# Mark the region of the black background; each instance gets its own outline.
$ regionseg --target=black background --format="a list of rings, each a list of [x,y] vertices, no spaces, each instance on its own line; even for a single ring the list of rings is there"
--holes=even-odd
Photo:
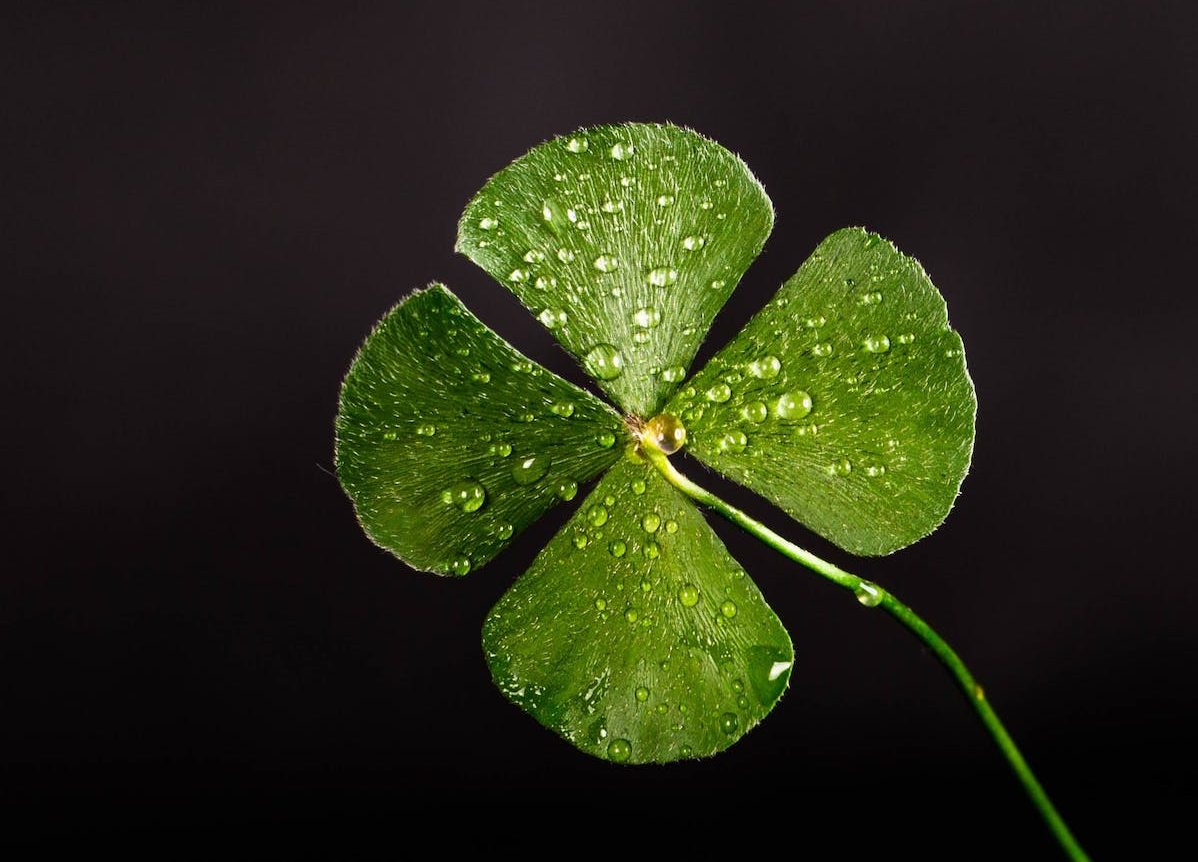
[[[407,794],[451,808],[510,807],[504,832],[536,846],[546,795],[573,806],[579,841],[637,851],[625,827],[659,821],[669,841],[725,836],[750,853],[762,838],[782,838],[796,855],[833,839],[847,858],[883,839],[929,858],[1053,858],[1053,845],[983,731],[938,665],[899,627],[720,522],[713,524],[790,627],[799,657],[790,692],[762,726],[718,759],[663,768],[620,769],[577,753],[505,701],[492,685],[478,644],[482,616],[569,514],[557,510],[489,567],[459,581],[413,573],[365,540],[329,468],[338,382],[367,328],[404,292],[441,278],[503,336],[572,381],[584,376],[515,300],[451,248],[460,209],[489,175],[544,138],[603,121],[668,120],[693,127],[742,154],[775,200],[778,226],[700,352],[700,362],[737,330],[830,231],[864,223],[921,259],[942,291],[964,340],[980,403],[975,463],[953,515],[934,536],[890,558],[854,561],[725,482],[708,481],[790,536],[892,589],[940,629],[968,660],[1080,838],[1101,856],[1184,829],[1194,800],[1195,659],[1193,527],[1196,310],[1195,246],[1198,17],[1188,3],[468,4],[426,5],[49,6],[7,13],[0,44],[5,100],[4,220],[4,572],[0,581],[0,785],[19,840],[177,830],[220,836],[248,824],[339,831],[349,823],[411,833]]]

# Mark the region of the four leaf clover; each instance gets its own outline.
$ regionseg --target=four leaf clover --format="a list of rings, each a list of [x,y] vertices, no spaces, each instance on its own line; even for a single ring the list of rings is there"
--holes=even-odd
[[[976,405],[960,338],[948,323],[945,303],[918,263],[875,235],[854,227],[831,234],[735,338],[689,379],[688,368],[712,320],[762,247],[773,224],[773,209],[760,184],[736,155],[692,131],[670,125],[628,124],[591,128],[540,145],[493,177],[465,208],[456,247],[511,290],[580,362],[620,411],[519,354],[438,283],[408,296],[383,318],[361,348],[344,382],[337,424],[337,471],[368,536],[413,568],[462,576],[484,565],[549,508],[600,478],[567,524],[493,608],[484,625],[483,645],[495,682],[506,696],[582,750],[618,762],[664,762],[711,755],[729,746],[767,715],[787,687],[794,659],[790,636],[696,507],[641,455],[645,434],[667,454],[682,445],[699,461],[757,492],[824,537],[855,554],[887,554],[932,532],[950,510],[971,458]]]

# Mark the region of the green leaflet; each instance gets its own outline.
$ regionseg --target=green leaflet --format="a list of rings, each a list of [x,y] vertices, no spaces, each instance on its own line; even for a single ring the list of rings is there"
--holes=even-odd
[[[794,655],[787,633],[753,583],[731,557],[695,507],[652,468],[631,453],[608,472],[573,517],[492,610],[484,626],[483,644],[495,681],[506,696],[584,751],[619,762],[664,762],[713,754],[731,745],[769,712],[787,686]]]
[[[516,294],[624,410],[647,418],[682,381],[708,326],[764,243],[773,223],[773,209],[762,188],[738,156],[692,131],[668,125],[628,124],[592,128],[542,144],[495,175],[468,205],[459,226],[458,248]]]
[[[683,419],[690,435],[688,450],[699,460],[766,497],[812,529],[854,554],[890,553],[927,535],[945,519],[971,460],[976,402],[959,335],[948,324],[945,302],[917,261],[901,254],[887,240],[852,227],[830,235],[763,309],[665,408]]]
[[[356,355],[343,385],[337,424],[336,470],[366,532],[377,543],[414,567],[442,574],[463,574],[487,562],[554,503],[574,496],[578,488],[616,460],[626,445],[629,432],[619,416],[599,400],[527,359],[475,318],[447,288],[435,284],[402,300],[379,323]]]

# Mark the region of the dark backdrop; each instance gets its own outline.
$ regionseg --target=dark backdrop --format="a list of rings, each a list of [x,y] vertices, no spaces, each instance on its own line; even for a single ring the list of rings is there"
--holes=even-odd
[[[405,793],[439,806],[514,805],[504,831],[536,846],[545,792],[576,807],[580,844],[630,841],[636,822],[661,822],[670,841],[724,836],[748,851],[764,838],[788,840],[794,854],[834,837],[849,858],[882,836],[928,858],[1052,858],[1053,846],[979,725],[938,665],[899,627],[720,522],[713,524],[791,629],[799,658],[790,693],[762,726],[718,759],[663,768],[620,769],[577,753],[505,701],[492,685],[478,643],[482,616],[569,514],[558,510],[489,567],[458,581],[414,573],[367,542],[329,469],[339,379],[368,327],[405,291],[441,278],[504,337],[574,382],[584,377],[515,300],[451,248],[461,207],[489,175],[542,139],[589,124],[630,119],[688,124],[742,154],[772,196],[780,216],[769,244],[720,318],[699,362],[737,330],[829,231],[864,223],[920,258],[947,298],[981,401],[975,463],[954,513],[934,536],[890,558],[853,561],[756,500],[714,483],[782,531],[896,591],[958,646],[1082,839],[1098,852],[1184,827],[1194,800],[1194,535],[1195,171],[1198,18],[1191,3],[1126,3],[526,4],[441,2],[424,7],[116,5],[9,10],[0,38],[5,99],[3,396],[5,561],[0,579],[0,776],[17,839],[181,829],[221,836],[234,827],[281,823],[334,831],[351,823],[409,833]]]

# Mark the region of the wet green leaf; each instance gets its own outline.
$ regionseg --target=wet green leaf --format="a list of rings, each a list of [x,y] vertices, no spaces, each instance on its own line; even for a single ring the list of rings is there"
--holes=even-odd
[[[627,444],[628,431],[620,416],[599,400],[527,359],[472,315],[446,287],[434,285],[403,300],[380,321],[355,358],[343,385],[337,424],[336,472],[355,506],[362,527],[374,541],[414,567],[443,574],[464,574],[494,557],[517,534],[559,500],[572,498],[581,486],[615,461]]]
[[[749,577],[740,568],[691,502],[669,485],[653,468],[630,454],[609,470],[572,519],[493,609],[484,626],[483,643],[496,683],[509,698],[585,752],[619,762],[662,762],[709,755],[728,747],[766,715],[786,688],[794,658],[790,638]]]
[[[889,242],[859,228],[840,230],[826,239],[772,300],[670,403],[666,410],[681,417],[689,433],[688,451],[701,461],[773,501],[802,523],[844,548],[858,554],[885,554],[916,541],[936,528],[949,512],[971,459],[976,403],[960,337],[949,325],[945,302],[917,261],[898,252]]]
[[[712,320],[764,244],[773,224],[772,206],[760,185],[737,155],[694,132],[669,125],[631,124],[592,128],[543,143],[495,175],[468,205],[459,226],[458,248],[507,287],[545,324],[621,408],[648,417],[680,383]]]

